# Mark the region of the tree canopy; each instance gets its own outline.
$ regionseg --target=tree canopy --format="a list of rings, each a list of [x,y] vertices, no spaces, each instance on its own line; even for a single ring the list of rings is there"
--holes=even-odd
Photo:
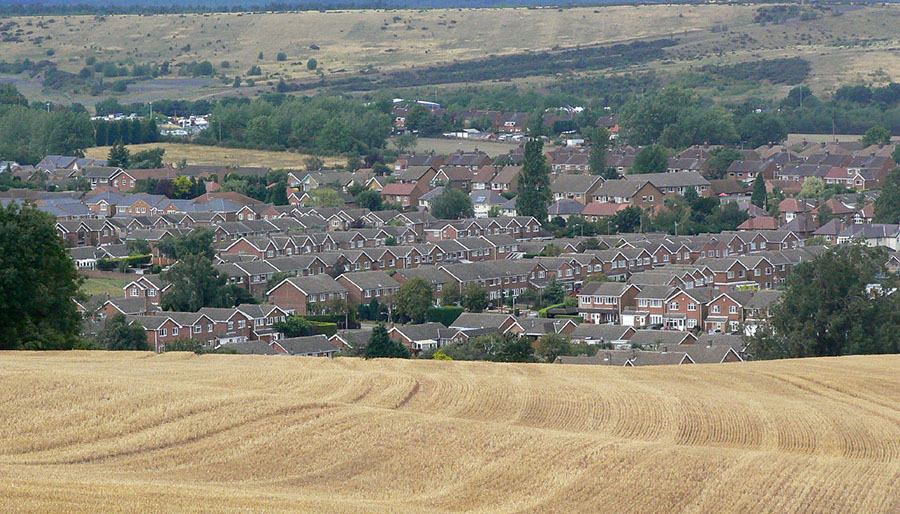
[[[117,313],[112,317],[107,320],[97,339],[97,343],[103,348],[107,350],[142,351],[149,351],[150,347],[147,338],[146,331],[142,326],[135,324],[129,324],[125,315],[121,313]]]
[[[469,196],[462,191],[448,184],[444,189],[432,202],[432,213],[436,218],[456,220],[462,218],[469,218],[474,216],[473,202]]]
[[[662,146],[656,145],[651,145],[642,149],[635,157],[631,173],[635,174],[654,173],[665,173],[668,168],[668,155],[666,151]]]
[[[523,167],[518,179],[518,194],[516,198],[516,209],[518,214],[522,216],[532,216],[541,222],[546,222],[548,213],[548,205],[552,197],[550,189],[550,166],[542,152],[543,148],[543,141],[538,138],[532,138],[525,144],[525,153]]]
[[[55,218],[32,207],[21,208],[14,202],[0,208],[0,294],[0,349],[71,349],[77,344],[81,326],[81,317],[73,300],[79,297],[79,281],[74,264],[56,231]]]
[[[762,326],[749,342],[748,353],[757,359],[790,358],[900,352],[900,340],[896,337],[900,327],[900,297],[893,293],[897,285],[897,276],[886,272],[887,252],[885,248],[855,244],[837,246],[819,255],[815,259],[797,265],[787,280],[784,296],[771,310],[772,318],[768,327]]]
[[[414,277],[402,285],[397,296],[397,311],[406,316],[414,323],[424,323],[428,310],[432,306],[434,292],[431,284],[420,277]]]
[[[373,330],[368,343],[365,348],[364,355],[365,359],[378,358],[409,358],[410,354],[408,348],[401,343],[390,339],[386,328],[383,323],[378,323]]]

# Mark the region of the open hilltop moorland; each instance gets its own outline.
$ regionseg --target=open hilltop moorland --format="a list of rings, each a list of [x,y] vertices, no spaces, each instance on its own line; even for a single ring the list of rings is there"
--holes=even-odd
[[[708,65],[770,62],[787,57],[802,58],[811,65],[807,83],[817,92],[831,92],[839,85],[857,82],[880,84],[900,78],[900,4],[856,6],[808,7],[765,5],[641,5],[552,9],[516,8],[328,11],[318,12],[15,17],[0,19],[0,54],[7,63],[24,60],[52,62],[62,72],[78,74],[89,60],[100,74],[107,62],[120,67],[107,82],[128,81],[126,90],[103,89],[99,95],[117,94],[123,103],[169,98],[194,99],[228,94],[252,95],[271,90],[282,79],[303,93],[326,89],[344,92],[365,91],[383,87],[440,86],[504,81],[529,82],[540,86],[557,81],[631,71],[684,72]],[[72,86],[72,80],[46,80],[46,68],[18,74],[0,73],[0,79],[11,80],[31,98],[94,104],[99,92]],[[781,98],[788,88],[775,77],[769,81],[755,80],[753,94]],[[135,64],[142,73],[166,60],[183,75],[133,77]],[[253,81],[255,85],[237,90],[230,86],[235,76]],[[213,69],[190,68],[186,66],[208,60]],[[318,67],[309,69],[309,59],[315,59]],[[731,74],[743,76],[740,67]],[[67,86],[54,89],[57,82]]]
[[[900,505],[900,357],[894,355],[631,369],[596,366],[528,365],[465,362],[335,359],[116,352],[0,353],[0,399],[4,412],[0,425],[0,510],[22,512],[80,511],[125,512],[263,512],[296,511],[337,512],[898,512]]]

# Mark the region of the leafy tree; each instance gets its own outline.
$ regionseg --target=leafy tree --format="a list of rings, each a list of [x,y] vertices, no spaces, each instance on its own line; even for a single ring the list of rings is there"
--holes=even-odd
[[[548,213],[548,205],[551,199],[550,183],[549,179],[550,167],[542,153],[543,141],[538,138],[532,138],[525,144],[525,153],[523,167],[518,179],[518,195],[516,199],[516,209],[518,214],[522,216],[532,216],[542,223],[546,221]]]
[[[417,137],[413,134],[404,134],[394,138],[393,143],[399,153],[404,153],[411,149],[415,147],[417,143]]]
[[[543,297],[545,305],[553,305],[562,303],[566,295],[565,291],[561,283],[554,277],[549,280],[547,285],[543,291]]]
[[[889,173],[883,185],[881,193],[875,201],[874,206],[874,210],[873,221],[877,223],[896,223],[900,222],[900,167]]]
[[[152,169],[161,168],[163,164],[162,159],[165,152],[164,148],[158,147],[137,152],[127,159],[127,167],[134,169]]]
[[[668,156],[666,150],[662,146],[652,145],[642,149],[635,157],[631,172],[635,174],[654,173],[663,173],[667,171],[668,167]]]
[[[149,351],[150,349],[145,329],[141,326],[137,324],[129,324],[125,315],[118,313],[107,320],[97,339],[97,343],[107,350],[134,351]]]
[[[571,352],[571,346],[569,340],[565,336],[558,334],[546,334],[534,342],[535,354],[545,362],[554,362],[559,355],[569,355]]]
[[[469,311],[475,313],[479,313],[485,310],[489,306],[489,302],[487,290],[482,286],[475,282],[471,282],[464,290],[461,302],[463,307],[464,307]]]
[[[320,187],[310,191],[308,200],[306,204],[308,206],[331,207],[339,207],[344,205],[344,202],[335,190],[325,187]]]
[[[280,53],[277,53],[276,58],[277,61],[286,61],[287,57],[286,53],[282,52],[278,52]]]
[[[450,286],[442,288],[441,297],[441,305],[445,306],[449,306],[459,304],[462,300],[462,296],[459,290],[455,287]]]
[[[820,226],[825,224],[834,219],[838,218],[838,216],[834,215],[832,210],[827,204],[822,204],[818,210],[818,222]],[[806,245],[812,244],[810,242],[811,237],[806,240]]]
[[[397,308],[398,312],[405,315],[415,323],[422,323],[425,321],[428,309],[432,305],[434,292],[431,284],[419,277],[415,277],[410,280],[401,286],[397,298]]]
[[[315,335],[315,329],[311,323],[305,318],[302,316],[296,315],[292,315],[287,317],[284,322],[278,322],[273,325],[273,328],[277,331],[283,333],[286,338]]]
[[[158,244],[158,249],[164,256],[175,259],[182,259],[188,256],[200,256],[212,260],[215,256],[215,250],[213,246],[214,232],[207,227],[198,227],[187,234],[173,237],[163,237]]]
[[[623,106],[620,118],[623,126],[627,128],[627,138],[631,143],[641,145],[648,145],[657,141],[667,126],[677,123],[682,113],[690,111],[697,107],[697,99],[691,94],[679,88],[666,88],[640,99],[633,100]]]
[[[753,191],[751,197],[751,203],[761,208],[765,208],[767,197],[765,182],[763,175],[760,172],[757,176],[754,182]]]
[[[777,143],[785,140],[788,132],[784,122],[778,117],[769,113],[751,113],[743,117],[739,125],[739,135],[741,140],[747,142],[751,147],[756,147],[771,143]]]
[[[383,323],[378,323],[373,330],[369,341],[365,349],[364,356],[366,359],[377,358],[409,358],[410,355],[409,350],[406,346],[399,342],[391,340]]]
[[[891,131],[881,126],[874,126],[866,131],[862,139],[862,146],[867,147],[873,145],[886,145],[890,143],[891,135]]]
[[[287,196],[287,191],[288,187],[286,181],[275,182],[275,185],[269,188],[266,197],[266,203],[271,203],[274,205],[289,205],[289,200]]]
[[[619,211],[618,211],[613,219],[613,225],[617,228],[618,232],[634,232],[641,226],[641,217],[642,213],[639,207],[631,206]]]
[[[742,155],[737,149],[730,147],[720,147],[711,151],[712,156],[708,163],[708,170],[706,177],[711,180],[725,177],[728,167],[735,161],[742,159]]]
[[[125,146],[122,140],[111,147],[108,153],[107,160],[107,165],[111,167],[116,167],[127,168],[131,157],[130,152]]]
[[[535,362],[534,349],[526,337],[519,337],[513,334],[498,334],[493,336],[496,342],[494,347],[495,352],[492,360],[499,362]]]
[[[223,274],[214,268],[210,259],[200,255],[188,255],[178,261],[162,274],[162,278],[172,286],[162,295],[160,306],[165,310],[195,312],[204,307],[232,307],[235,303],[232,289],[227,282],[227,276]]]
[[[900,145],[897,145],[891,154],[891,156],[895,163],[900,164]]]
[[[79,296],[79,281],[75,267],[55,229],[55,218],[32,207],[20,208],[17,203],[13,202],[0,208],[0,292],[0,349],[71,349],[76,344],[81,325],[81,317],[72,300]]]
[[[317,69],[318,61],[314,58],[310,58],[307,62],[307,66],[308,70],[312,71]]]
[[[0,105],[16,105],[26,107],[28,104],[26,97],[19,92],[13,83],[4,83],[0,85]]]
[[[605,175],[608,169],[607,162],[607,152],[609,144],[609,132],[605,127],[599,126],[593,130],[591,137],[591,148],[589,158],[590,173],[593,175]]]
[[[898,353],[900,349],[896,335],[900,327],[900,300],[893,292],[897,286],[897,276],[886,272],[887,251],[882,247],[869,248],[861,244],[836,246],[808,261],[798,264],[787,280],[785,293],[779,303],[771,308],[770,330],[760,329],[748,343],[748,353],[757,359],[789,358],[859,354]]]
[[[596,282],[607,282],[611,280],[605,275],[601,272],[596,272],[586,276],[583,281],[583,283]]]
[[[822,196],[825,192],[825,183],[821,178],[813,176],[806,179],[801,188],[799,195],[804,198],[816,198]]]
[[[304,159],[304,166],[307,171],[312,172],[321,170],[324,166],[324,161],[320,157],[314,156],[309,156]]]
[[[473,203],[470,197],[460,190],[452,186],[448,186],[432,201],[432,213],[436,218],[443,219],[450,219],[454,220],[462,218],[466,218],[474,216]]]
[[[368,189],[364,189],[354,196],[354,200],[359,207],[368,209],[374,211],[382,210],[384,201],[382,195],[376,191]]]
[[[151,250],[148,242],[144,239],[126,240],[126,248],[129,255],[149,255]]]

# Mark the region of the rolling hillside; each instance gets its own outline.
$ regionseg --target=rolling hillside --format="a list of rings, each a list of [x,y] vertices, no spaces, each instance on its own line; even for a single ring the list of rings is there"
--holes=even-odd
[[[736,64],[796,56],[810,62],[811,72],[805,83],[818,92],[832,92],[839,85],[859,82],[880,85],[900,78],[900,5],[873,4],[817,13],[813,19],[792,18],[774,23],[755,23],[758,5],[627,5],[557,9],[516,8],[316,11],[276,13],[213,13],[209,14],[10,17],[0,22],[0,62],[52,60],[63,72],[79,73],[91,59],[123,66],[169,62],[173,71],[192,62],[209,61],[223,78],[166,76],[155,79],[135,78],[125,92],[90,95],[86,87],[60,91],[42,85],[43,74],[0,75],[0,81],[12,81],[31,99],[94,105],[98,100],[114,94],[124,103],[153,101],[165,98],[193,99],[232,95],[251,96],[272,90],[281,78],[308,94],[325,85],[341,92],[368,91],[376,87],[408,84],[397,73],[433,71],[437,77],[460,62],[467,65],[451,82],[430,79],[419,82],[433,93],[433,87],[514,82],[538,87],[579,77],[653,70],[676,72],[696,70],[705,65]],[[664,41],[676,42],[651,58],[578,61],[580,51],[610,53],[596,46]],[[490,70],[496,59],[507,56],[530,64],[518,74],[469,74],[465,70],[479,62]],[[752,95],[781,98],[790,87],[785,84],[762,84]],[[255,65],[261,68],[254,87],[231,88],[235,75],[245,78]],[[574,51],[572,62],[578,65],[560,67],[556,57],[559,51]],[[715,91],[708,93],[741,97],[750,91]],[[311,57],[319,63],[315,72],[306,68]]]
[[[900,355],[637,369],[427,361],[363,361],[210,355],[71,352],[67,353],[0,353],[0,477],[0,511],[17,512],[450,512],[898,512],[900,502]]]

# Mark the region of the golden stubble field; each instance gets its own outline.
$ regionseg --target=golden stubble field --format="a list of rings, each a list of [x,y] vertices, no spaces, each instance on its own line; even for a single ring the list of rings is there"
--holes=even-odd
[[[160,142],[130,145],[126,147],[133,153],[149,149],[160,147],[165,149],[164,162],[178,163],[184,158],[190,165],[266,166],[276,169],[280,168],[291,169],[305,169],[304,159],[310,155],[290,152],[218,147],[202,145]],[[110,146],[90,147],[84,151],[86,157],[98,159],[106,159],[110,150]],[[327,166],[346,165],[346,159],[338,157],[321,157]]]
[[[6,353],[0,353],[0,510],[7,512],[831,512],[890,513],[900,509],[900,355],[637,369],[427,361],[384,361],[246,356],[81,352],[57,353]]]

